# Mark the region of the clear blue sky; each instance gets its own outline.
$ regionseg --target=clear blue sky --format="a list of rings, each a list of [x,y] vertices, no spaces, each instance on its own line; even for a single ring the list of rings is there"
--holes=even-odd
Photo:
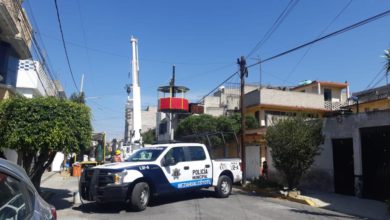
[[[247,55],[262,38],[289,2],[288,0],[268,1],[263,0],[237,1],[228,0],[212,1],[201,0],[195,1],[141,1],[119,0],[112,1],[94,0],[58,0],[64,33],[75,78],[80,84],[81,74],[85,74],[84,90],[87,97],[87,103],[92,109],[94,130],[107,132],[108,138],[123,138],[124,128],[124,108],[127,96],[124,86],[131,81],[129,77],[131,56],[130,35],[139,39],[140,75],[142,106],[157,105],[157,87],[168,83],[171,76],[172,65],[176,63],[177,84],[189,87],[188,99],[196,101],[237,70],[236,59],[242,55]],[[263,84],[280,85],[296,85],[300,81],[308,79],[340,82],[349,81],[353,92],[365,89],[384,64],[383,51],[390,48],[390,15],[364,26],[314,45],[293,72],[292,71],[307,49],[301,50],[263,64]],[[316,38],[351,0],[300,0],[269,40],[252,57],[260,57],[264,59]],[[45,50],[55,75],[63,84],[68,95],[76,91],[67,66],[56,16],[54,0],[25,0],[24,5],[37,33],[38,40],[45,45]],[[390,0],[353,0],[341,15],[334,21],[325,34],[336,30],[390,9]],[[259,68],[250,68],[248,82],[259,83]],[[247,62],[250,64],[256,61],[249,58]],[[229,82],[239,82],[236,77]],[[377,85],[384,85],[384,81]]]

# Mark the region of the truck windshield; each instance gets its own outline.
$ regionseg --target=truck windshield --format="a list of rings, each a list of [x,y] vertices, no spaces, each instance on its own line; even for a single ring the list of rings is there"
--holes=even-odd
[[[128,162],[143,161],[155,161],[160,154],[167,148],[165,147],[155,147],[157,148],[153,148],[141,149],[132,154],[126,161]]]

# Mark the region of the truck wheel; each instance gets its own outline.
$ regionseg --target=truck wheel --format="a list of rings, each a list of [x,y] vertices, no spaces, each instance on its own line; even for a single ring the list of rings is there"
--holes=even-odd
[[[135,185],[131,194],[131,196],[130,200],[132,208],[137,211],[141,211],[145,210],[149,202],[150,196],[150,190],[149,185],[145,182],[140,182]]]
[[[227,176],[223,175],[219,177],[218,184],[215,188],[215,190],[217,197],[222,198],[226,198],[230,195],[232,188],[232,180]]]

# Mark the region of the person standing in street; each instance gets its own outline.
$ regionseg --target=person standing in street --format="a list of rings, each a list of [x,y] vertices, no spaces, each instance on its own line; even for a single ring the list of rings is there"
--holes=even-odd
[[[268,179],[268,166],[267,161],[263,161],[263,163],[262,176],[266,179]]]
[[[122,162],[123,161],[121,156],[121,152],[119,149],[115,151],[115,156],[114,154],[112,162]]]

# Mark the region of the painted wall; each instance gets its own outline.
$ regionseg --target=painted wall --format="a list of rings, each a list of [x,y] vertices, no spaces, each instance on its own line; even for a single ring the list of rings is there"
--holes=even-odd
[[[359,103],[359,112],[364,112],[381,110],[390,109],[390,99],[380,99],[382,100],[373,101],[365,103]],[[357,105],[355,105],[352,107],[352,111],[356,113],[357,111]]]
[[[35,96],[55,96],[55,87],[54,83],[47,74],[41,65],[37,61],[25,60],[20,60],[18,70],[17,80],[16,84],[17,90],[27,97],[29,94],[33,94]],[[26,91],[26,96],[25,94]]]
[[[324,104],[323,95],[291,91],[285,91],[274,89],[263,88],[260,90],[256,90],[246,94],[245,99],[245,106],[251,106],[255,105],[264,104],[284,106],[298,107],[311,108],[324,109]]]
[[[323,150],[320,156],[317,157],[311,170],[303,181],[303,186],[309,186],[330,191],[334,191],[333,178],[333,154],[332,139],[347,138],[353,138],[354,166],[354,175],[357,176],[362,176],[362,155],[361,153],[360,128],[390,125],[390,111],[378,111],[376,112],[372,112],[356,114],[327,118],[324,122],[324,128],[323,130],[325,138],[324,144],[321,146]],[[355,177],[355,194],[360,197],[361,194],[361,183],[358,177]],[[314,186],[313,182],[317,182],[318,184]],[[330,183],[329,187],[325,186]]]

